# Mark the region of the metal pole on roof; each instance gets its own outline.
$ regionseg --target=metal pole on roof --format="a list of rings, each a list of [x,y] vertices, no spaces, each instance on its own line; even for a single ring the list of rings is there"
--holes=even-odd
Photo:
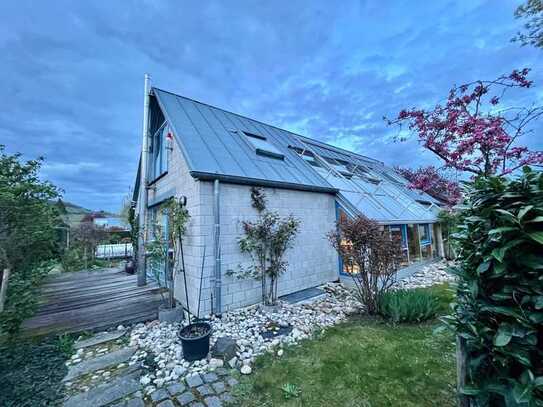
[[[148,208],[148,187],[147,179],[149,144],[149,117],[150,95],[150,75],[146,73],[144,77],[144,102],[142,134],[141,165],[140,170],[139,205],[139,209],[138,213],[139,221],[138,251],[137,268],[137,285],[140,286],[146,285],[147,281],[146,274],[146,267],[145,244]]]

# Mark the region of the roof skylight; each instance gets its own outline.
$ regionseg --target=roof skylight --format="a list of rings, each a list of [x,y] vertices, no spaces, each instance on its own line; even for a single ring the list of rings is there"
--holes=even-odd
[[[266,137],[245,131],[241,131],[246,137],[246,138],[255,149],[257,154],[260,155],[278,159],[284,159],[284,154],[281,153]]]

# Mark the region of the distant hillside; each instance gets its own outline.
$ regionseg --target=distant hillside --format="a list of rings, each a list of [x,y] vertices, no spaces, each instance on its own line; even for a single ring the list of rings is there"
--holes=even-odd
[[[58,209],[64,222],[71,227],[75,227],[82,221],[85,216],[92,214],[98,215],[100,217],[118,217],[119,215],[112,213],[104,211],[93,211],[89,209],[83,207],[70,202],[59,199],[53,203]]]

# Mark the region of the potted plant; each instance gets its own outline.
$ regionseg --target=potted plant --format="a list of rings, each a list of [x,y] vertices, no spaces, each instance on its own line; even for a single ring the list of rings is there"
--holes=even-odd
[[[147,244],[147,253],[150,267],[160,285],[168,289],[166,298],[161,292],[163,303],[159,308],[158,312],[159,320],[163,322],[180,322],[183,318],[183,311],[182,307],[176,307],[176,302],[174,296],[175,282],[175,278],[179,270],[184,270],[184,264],[182,244],[182,239],[186,229],[186,225],[190,217],[185,206],[186,199],[182,197],[178,199],[172,198],[160,208],[160,212],[165,220],[163,224],[156,222],[153,226],[153,233],[154,239]]]
[[[210,337],[212,332],[211,325],[206,322],[194,322],[182,328],[179,332],[179,336],[181,340],[183,352],[183,358],[188,361],[196,361],[204,358],[208,356],[210,345]]]

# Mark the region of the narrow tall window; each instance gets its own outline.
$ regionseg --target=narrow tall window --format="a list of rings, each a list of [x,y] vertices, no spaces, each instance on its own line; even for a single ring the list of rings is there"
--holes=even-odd
[[[159,177],[163,174],[167,172],[168,168],[168,152],[166,136],[171,130],[167,124],[163,124],[157,131],[153,136],[151,149],[152,155],[152,177],[151,181]]]

